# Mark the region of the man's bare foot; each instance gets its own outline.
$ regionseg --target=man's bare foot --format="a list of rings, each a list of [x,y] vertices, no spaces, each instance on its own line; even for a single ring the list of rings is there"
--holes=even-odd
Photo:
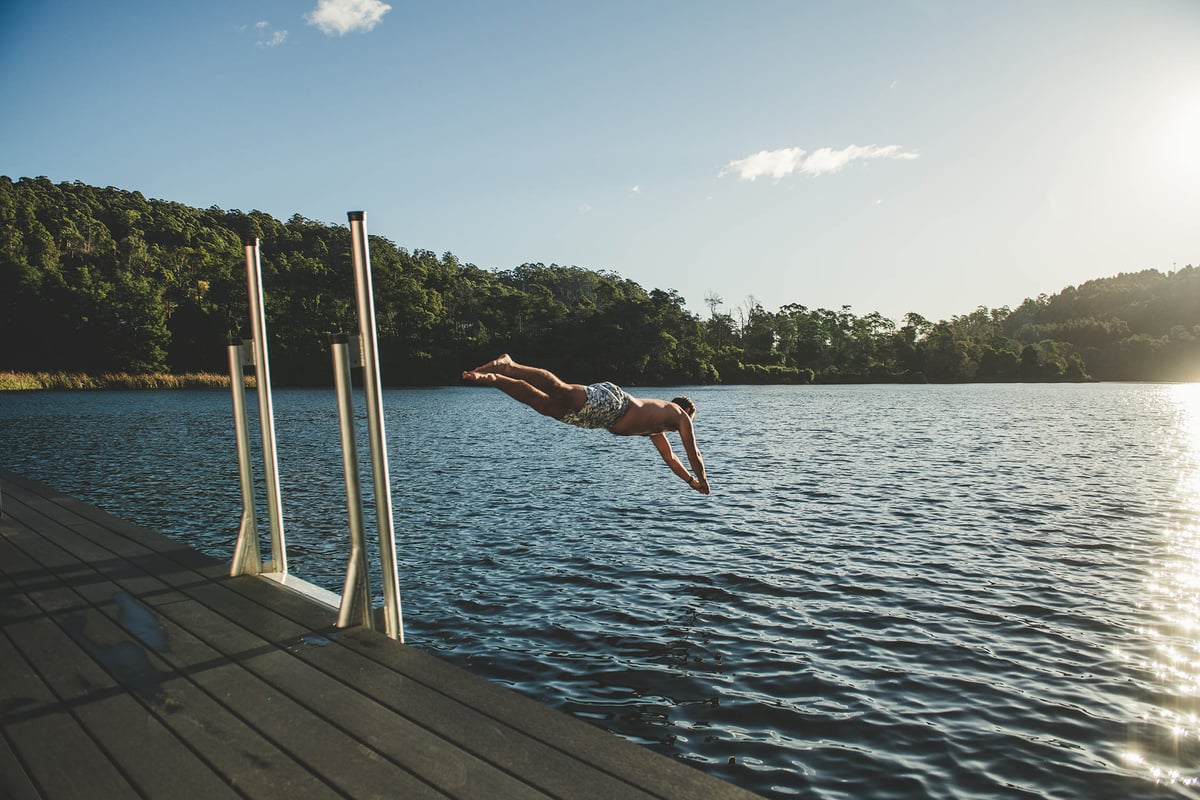
[[[481,372],[477,369],[472,371],[464,371],[462,374],[462,379],[469,382],[482,383],[495,383],[495,375],[490,373]]]
[[[504,374],[513,363],[511,357],[506,353],[493,360],[472,370],[472,372],[479,374],[496,373]]]

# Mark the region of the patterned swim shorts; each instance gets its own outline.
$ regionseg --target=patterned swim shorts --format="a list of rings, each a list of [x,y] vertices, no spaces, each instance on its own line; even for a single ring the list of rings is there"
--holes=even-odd
[[[591,429],[609,428],[617,422],[627,410],[629,398],[625,391],[611,382],[602,382],[586,386],[587,402],[579,411],[570,411],[562,417],[562,422],[582,428]]]

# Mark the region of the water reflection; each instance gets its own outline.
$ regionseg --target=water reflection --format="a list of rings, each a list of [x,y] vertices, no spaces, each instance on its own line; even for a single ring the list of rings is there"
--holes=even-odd
[[[770,797],[1161,797],[1200,798],[1200,387],[1148,384],[936,387],[709,387],[694,392],[705,411],[705,454],[722,487],[710,498],[684,493],[650,448],[551,424],[514,409],[504,395],[471,389],[390,392],[386,404],[407,634],[410,643]],[[240,510],[227,393],[0,395],[0,463],[228,558]],[[285,515],[294,574],[338,589],[345,569],[345,510],[334,406],[330,392],[291,390],[276,394]]]
[[[1175,422],[1162,428],[1177,431],[1177,442],[1164,444],[1166,450],[1176,450],[1178,470],[1175,491],[1162,500],[1161,517],[1166,524],[1161,557],[1153,560],[1147,587],[1149,599],[1142,606],[1147,623],[1137,630],[1143,640],[1144,659],[1128,653],[1116,654],[1138,671],[1152,674],[1151,695],[1143,700],[1130,734],[1130,745],[1123,755],[1124,765],[1160,784],[1192,789],[1200,787],[1200,660],[1200,384],[1165,387],[1163,395],[1163,413]]]

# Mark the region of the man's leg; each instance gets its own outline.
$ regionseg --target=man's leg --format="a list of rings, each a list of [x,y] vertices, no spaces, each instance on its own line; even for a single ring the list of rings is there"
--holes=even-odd
[[[494,373],[467,372],[462,375],[465,380],[494,386],[520,402],[547,416],[561,418],[569,409],[559,400],[525,381]]]
[[[462,375],[463,379],[472,382],[493,385],[510,396],[544,415],[560,419],[569,411],[581,409],[587,403],[587,395],[583,385],[567,384],[547,370],[517,364],[506,354],[497,359]]]
[[[477,368],[473,372],[481,374],[495,374],[517,379],[528,383],[545,393],[551,395],[556,393],[567,392],[579,385],[566,383],[553,373],[548,370],[516,363],[507,353],[490,362]]]

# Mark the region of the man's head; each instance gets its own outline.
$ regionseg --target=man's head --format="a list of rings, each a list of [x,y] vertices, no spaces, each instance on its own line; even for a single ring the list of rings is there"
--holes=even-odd
[[[673,398],[672,403],[673,403],[681,407],[690,417],[694,417],[696,410],[696,405],[691,399],[685,396]]]

